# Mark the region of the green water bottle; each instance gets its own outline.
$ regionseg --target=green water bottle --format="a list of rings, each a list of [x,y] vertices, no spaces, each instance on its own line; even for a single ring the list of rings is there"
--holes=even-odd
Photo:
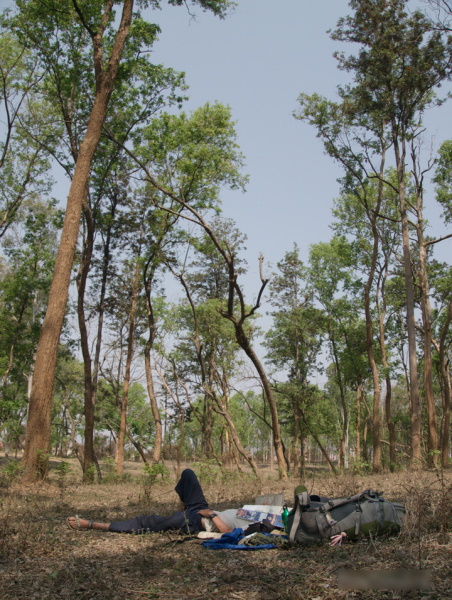
[[[285,505],[284,504],[283,509],[282,514],[281,514],[284,527],[286,533],[290,533],[288,531],[287,519],[288,521],[289,510],[287,506]]]

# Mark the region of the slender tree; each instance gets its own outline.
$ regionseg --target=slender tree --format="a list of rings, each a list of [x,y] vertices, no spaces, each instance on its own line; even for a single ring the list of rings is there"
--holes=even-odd
[[[394,154],[397,176],[397,190],[401,223],[403,260],[405,281],[411,412],[411,464],[413,468],[421,468],[421,410],[416,349],[415,298],[412,267],[413,260],[410,242],[409,217],[409,200],[406,185],[406,165],[409,149],[409,140],[420,131],[422,115],[428,107],[438,103],[433,92],[450,73],[452,50],[442,39],[440,32],[434,32],[430,23],[419,11],[408,15],[406,10],[407,0],[351,0],[352,15],[339,20],[338,27],[333,33],[333,39],[360,44],[360,54],[347,56],[343,53],[336,53],[340,68],[354,74],[354,84],[340,89],[343,106],[353,120],[367,119],[379,124],[383,135],[390,140]]]
[[[306,270],[299,256],[299,248],[295,245],[293,251],[287,253],[277,266],[279,271],[273,275],[270,285],[270,301],[275,310],[271,313],[274,319],[273,326],[266,334],[267,359],[279,370],[283,369],[287,371],[287,385],[276,387],[283,395],[288,394],[291,400],[294,437],[293,442],[294,455],[293,460],[293,470],[295,475],[305,476],[304,454],[305,450],[305,426],[301,419],[302,411],[306,413],[308,406],[308,378],[316,366],[316,360],[322,343],[319,311],[313,305],[312,298],[306,287]]]
[[[96,86],[96,93],[84,139],[80,147],[68,198],[65,217],[46,314],[43,324],[35,362],[35,375],[30,400],[25,451],[24,455],[25,477],[32,480],[46,471],[46,464],[39,460],[39,456],[45,456],[49,449],[50,423],[50,414],[57,348],[66,308],[70,278],[78,234],[81,209],[86,198],[91,162],[100,138],[109,100],[113,90],[119,65],[133,17],[133,0],[124,0],[122,13],[110,54],[105,56],[104,36],[111,22],[113,2],[96,2],[96,11],[83,12],[82,8],[75,2],[72,6],[67,2],[66,28],[76,26],[84,28],[92,41]],[[24,38],[39,49],[50,39],[41,30],[43,23],[50,34],[58,35],[54,18],[61,15],[61,3],[53,5],[21,2],[17,5],[22,9],[17,18],[18,26],[23,28]],[[25,26],[27,21],[35,25],[35,29]],[[39,38],[36,26],[40,22]]]
[[[36,358],[36,374],[31,395],[24,462],[26,467],[25,476],[31,480],[39,474],[38,453],[48,453],[50,427],[50,411],[58,342],[64,318],[71,272],[78,235],[81,210],[86,200],[91,163],[98,144],[106,117],[108,105],[115,86],[122,55],[133,24],[138,24],[138,30],[149,32],[149,28],[134,11],[134,0],[123,0],[121,15],[117,23],[114,19],[114,0],[99,0],[87,2],[79,0],[51,1],[44,3],[30,3],[23,0],[15,0],[20,12],[15,18],[15,26],[24,44],[34,47],[44,64],[50,54],[59,54],[65,42],[65,36],[78,29],[85,33],[92,49],[92,65],[95,75],[95,94],[84,136],[78,154],[67,202],[65,218],[46,315],[43,325]],[[229,4],[227,0],[199,0],[192,2],[223,17]],[[146,0],[137,3],[142,6],[149,4]],[[182,4],[182,0],[176,0],[174,4]]]

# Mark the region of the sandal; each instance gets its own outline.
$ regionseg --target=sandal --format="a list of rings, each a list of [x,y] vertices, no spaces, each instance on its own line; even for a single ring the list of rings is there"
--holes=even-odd
[[[89,519],[87,527],[82,526],[80,522],[80,519],[78,515],[75,515],[75,517],[68,517],[67,521],[67,525],[69,529],[74,530],[80,530],[84,531],[85,530],[92,529],[93,527],[93,521]],[[71,519],[75,518],[76,523],[74,527],[70,520]]]

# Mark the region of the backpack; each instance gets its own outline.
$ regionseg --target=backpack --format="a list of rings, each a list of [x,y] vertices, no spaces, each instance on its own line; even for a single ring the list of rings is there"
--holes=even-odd
[[[294,507],[289,514],[287,520],[287,529],[291,542],[305,544],[322,541],[340,533],[345,532],[348,538],[353,540],[361,536],[377,535],[383,533],[397,533],[402,527],[405,517],[405,509],[403,505],[391,502],[383,498],[382,494],[369,489],[359,494],[342,499],[331,499],[307,494],[305,490],[295,495]]]

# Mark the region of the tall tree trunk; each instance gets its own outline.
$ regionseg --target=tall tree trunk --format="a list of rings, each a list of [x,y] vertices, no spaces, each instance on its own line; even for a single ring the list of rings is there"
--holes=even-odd
[[[443,468],[449,466],[450,435],[451,405],[451,381],[449,369],[446,363],[443,373],[444,381],[444,414],[442,431],[441,450],[441,465]]]
[[[179,429],[180,433],[178,442],[176,446],[176,451],[177,469],[176,476],[178,480],[182,471],[181,466],[181,449],[183,445],[185,438],[185,413],[183,409],[182,405],[178,404],[178,415]]]
[[[99,300],[95,352],[92,367],[92,375],[89,376],[90,383],[89,388],[91,393],[87,394],[86,381],[86,365],[84,360],[85,376],[85,428],[84,435],[85,447],[83,473],[89,472],[93,463],[96,467],[99,479],[102,478],[100,467],[95,454],[94,445],[94,421],[100,363],[100,356],[102,344],[103,328],[105,308],[105,300],[109,268],[111,257],[110,251],[112,235],[112,226],[107,227],[107,231],[103,253],[101,284]],[[113,221],[116,210],[117,202],[116,198],[111,207],[111,216]],[[88,363],[91,368],[91,360],[89,354],[88,347],[86,347],[86,351],[88,358]]]
[[[224,428],[224,450],[225,454],[222,457],[222,462],[224,466],[226,466],[229,471],[232,472],[233,464],[233,444],[230,438],[229,434],[228,429]]]
[[[86,198],[92,159],[100,139],[109,101],[113,90],[121,57],[131,24],[133,12],[133,0],[124,0],[122,15],[114,41],[111,55],[105,69],[102,65],[102,40],[99,32],[93,40],[96,75],[96,93],[85,136],[80,148],[68,197],[62,233],[58,250],[46,313],[42,326],[36,356],[33,384],[29,408],[24,458],[24,479],[33,480],[46,475],[48,459],[43,459],[50,449],[50,420],[58,345],[65,314],[71,275],[79,228],[81,209]]]
[[[303,481],[306,477],[306,466],[305,453],[306,439],[304,431],[302,425],[300,428],[300,463],[299,476]]]
[[[243,470],[240,463],[240,457],[237,449],[233,444],[232,446],[232,456],[236,466],[239,473],[243,474]],[[231,465],[231,473],[232,471],[232,463]]]
[[[386,344],[385,323],[386,305],[385,290],[386,270],[382,278],[381,287],[381,292],[383,307],[379,312],[379,334],[381,358],[385,376],[385,385],[386,389],[385,400],[385,415],[389,438],[389,463],[390,471],[393,472],[396,466],[396,438],[395,425],[392,419],[391,403],[392,397],[392,385],[390,373],[390,369],[387,358]]]
[[[316,442],[330,469],[333,474],[337,475],[337,470],[329,455],[327,451],[321,442],[319,438],[313,429],[311,429],[302,411],[302,417],[305,424],[310,433]]]
[[[137,258],[133,283],[133,287],[130,310],[129,317],[129,327],[125,373],[121,406],[120,425],[117,445],[116,462],[116,472],[119,476],[123,474],[124,449],[127,421],[127,414],[128,396],[130,384],[131,369],[134,347],[134,341],[136,314],[136,308],[140,267],[139,262]]]
[[[386,383],[385,406],[386,423],[388,428],[389,440],[389,455],[390,471],[394,472],[397,463],[396,452],[396,435],[395,424],[392,418],[391,410],[392,390],[392,385],[390,375],[387,370],[385,377]]]
[[[206,456],[209,460],[213,455],[212,450],[213,446],[212,441],[212,429],[213,425],[212,414],[212,407],[210,398],[206,394],[204,397],[203,415],[202,422],[202,444],[201,449],[203,456]]]
[[[370,220],[373,243],[370,268],[364,291],[366,330],[366,349],[372,375],[373,387],[373,418],[372,422],[373,440],[373,473],[379,473],[381,469],[381,442],[380,435],[381,431],[380,416],[380,397],[381,395],[379,375],[374,353],[373,340],[373,322],[370,304],[371,292],[374,281],[377,262],[379,255],[379,236],[377,228],[377,221],[383,196],[383,180],[385,161],[385,148],[383,148],[380,166],[380,176],[378,182],[378,193],[376,205],[371,212],[366,202],[366,210]]]
[[[257,465],[252,455],[246,451],[240,440],[236,430],[235,425],[226,406],[224,401],[219,401],[217,398],[218,410],[227,422],[229,430],[232,440],[240,455],[247,461],[251,468],[257,480],[260,481],[260,477]],[[232,455],[232,448],[231,453]]]
[[[432,329],[432,313],[427,268],[427,247],[425,243],[423,232],[423,222],[421,208],[421,204],[422,200],[418,200],[418,219],[417,228],[419,247],[419,276],[421,295],[421,302],[423,322],[424,352],[424,389],[426,405],[428,429],[428,463],[432,466],[438,464],[438,438],[435,403],[433,388],[432,349],[433,338]]]
[[[369,463],[368,449],[367,445],[368,429],[371,412],[365,396],[363,398],[367,413],[367,414],[364,420],[363,433],[362,455],[364,463]]]
[[[269,434],[268,447],[268,461],[270,472],[273,472],[274,466],[274,459],[273,440],[273,436],[271,430]]]
[[[154,422],[155,430],[153,454],[153,463],[159,463],[161,459],[163,440],[163,433],[162,422],[154,386],[151,364],[151,352],[154,343],[156,331],[154,313],[152,304],[151,291],[152,281],[156,270],[152,268],[152,274],[147,279],[145,287],[146,303],[148,322],[149,335],[144,349],[146,381]]]
[[[361,411],[362,389],[362,384],[360,383],[357,388],[356,393],[356,416],[355,439],[355,453],[356,461],[359,462],[361,457],[360,458],[361,450],[360,440],[361,430]]]
[[[163,437],[163,432],[162,421],[155,391],[152,371],[150,357],[150,351],[149,338],[144,349],[145,363],[145,371],[148,395],[150,399],[151,409],[153,416],[155,429],[153,453],[153,463],[159,463],[162,457]]]
[[[339,452],[339,460],[340,472],[342,475],[345,471],[345,459],[346,441],[348,429],[348,412],[346,403],[345,392],[342,379],[334,334],[330,327],[329,337],[332,345],[333,355],[336,371],[336,377],[340,392],[342,415],[343,418]]]
[[[300,398],[294,397],[293,401],[294,421],[293,451],[294,454],[293,459],[293,474],[296,478],[299,474],[299,449],[300,441],[299,443],[300,431],[300,421],[301,417],[299,407]]]
[[[132,436],[129,426],[126,423],[126,433],[130,441],[136,449],[140,455],[142,459],[144,464],[149,464],[149,462],[147,458],[144,450],[140,443]]]
[[[408,340],[409,384],[411,407],[411,420],[410,435],[411,439],[410,462],[410,467],[415,470],[422,468],[421,443],[421,404],[419,388],[416,347],[416,327],[414,309],[414,291],[408,219],[405,180],[405,161],[406,153],[404,136],[402,134],[401,149],[399,143],[399,133],[396,124],[393,124],[393,133],[394,147],[398,181],[399,207],[401,219],[403,259],[406,299],[406,316]]]
[[[433,319],[430,298],[430,291],[427,264],[428,260],[428,248],[429,244],[424,237],[425,225],[423,215],[423,174],[419,172],[418,161],[418,151],[416,145],[411,142],[412,171],[415,183],[417,196],[416,209],[416,228],[419,251],[419,261],[418,270],[423,327],[424,347],[424,391],[426,404],[428,437],[428,453],[427,458],[429,466],[436,466],[438,462],[438,436],[435,403],[433,388],[432,348],[433,340],[432,325]]]
[[[275,399],[271,387],[264,369],[260,361],[254,351],[244,330],[242,322],[232,320],[236,334],[236,338],[239,345],[245,352],[250,359],[257,371],[264,390],[270,411],[272,425],[273,443],[275,450],[278,465],[279,475],[281,479],[287,479],[287,467],[282,445],[278,412]]]
[[[440,361],[440,365],[443,382],[443,396],[444,400],[441,442],[441,463],[442,467],[447,467],[449,463],[450,429],[451,407],[451,381],[448,361],[447,358],[447,338],[449,335],[449,329],[452,318],[452,299],[449,303],[448,312],[442,330],[438,349]]]
[[[89,343],[85,317],[84,302],[87,280],[91,264],[94,241],[94,226],[90,209],[85,199],[83,208],[87,230],[86,238],[84,241],[81,261],[77,278],[77,288],[78,292],[77,301],[77,311],[84,370],[84,402],[85,424],[84,457],[83,471],[84,477],[93,477],[90,467],[94,461],[94,408],[93,399],[94,391],[92,373],[92,365],[89,347]]]

